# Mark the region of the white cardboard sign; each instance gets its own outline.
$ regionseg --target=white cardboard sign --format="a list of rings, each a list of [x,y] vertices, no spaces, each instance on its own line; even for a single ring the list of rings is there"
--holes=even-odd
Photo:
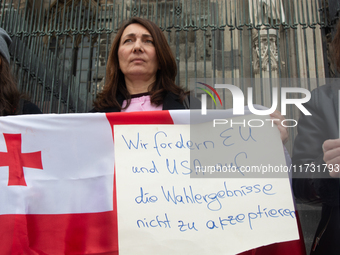
[[[115,156],[118,220],[119,255],[132,254],[146,255],[153,254],[163,255],[214,254],[234,254],[272,243],[299,239],[288,173],[286,178],[262,178],[262,172],[255,178],[251,178],[246,172],[240,173],[240,166],[279,166],[285,165],[282,146],[277,128],[272,126],[270,121],[260,128],[246,128],[242,130],[221,125],[215,128],[209,123],[196,124],[195,130],[201,130],[201,136],[190,137],[190,125],[131,125],[115,126]],[[220,162],[235,162],[235,155],[242,155],[237,159],[239,178],[202,178],[202,173],[197,174],[194,166],[200,159],[200,165],[211,164],[204,159],[208,158]],[[203,177],[214,177],[206,171]],[[202,154],[189,154],[195,149]],[[250,139],[244,139],[251,133]],[[242,119],[252,118],[247,116]]]

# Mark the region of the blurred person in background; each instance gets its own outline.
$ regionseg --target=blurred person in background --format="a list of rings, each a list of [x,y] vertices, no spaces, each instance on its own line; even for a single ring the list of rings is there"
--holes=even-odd
[[[24,98],[17,88],[15,80],[11,72],[10,64],[10,60],[9,47],[12,41],[10,37],[4,29],[0,28],[0,116],[14,115],[23,114],[38,114],[42,113],[38,107]]]
[[[340,235],[339,184],[340,150],[339,127],[339,96],[340,82],[334,79],[327,84],[319,87],[312,91],[311,100],[303,105],[312,115],[301,115],[298,124],[298,134],[294,143],[292,162],[296,171],[293,171],[293,188],[295,197],[299,200],[306,203],[317,203],[322,204],[322,209],[321,218],[312,245],[310,254],[315,255],[340,255]],[[338,23],[336,34],[332,42],[331,49],[338,71],[340,71],[340,23]]]

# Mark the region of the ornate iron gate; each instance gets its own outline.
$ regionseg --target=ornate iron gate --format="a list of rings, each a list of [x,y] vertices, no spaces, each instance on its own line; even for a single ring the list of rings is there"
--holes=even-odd
[[[69,0],[49,1],[29,0],[24,1],[3,0],[0,7],[0,25],[9,32],[14,42],[11,48],[14,70],[18,79],[19,86],[47,113],[84,112],[88,111],[96,94],[102,87],[105,74],[105,66],[111,40],[118,28],[121,21],[135,15],[151,19],[163,30],[176,57],[178,72],[177,83],[187,88],[191,78],[215,78],[228,79],[251,78],[317,78],[316,84],[300,85],[311,89],[320,85],[320,80],[329,74],[325,43],[323,37],[334,24],[334,18],[328,19],[328,13],[336,17],[335,8],[328,8],[328,2],[338,4],[338,1],[314,0],[223,0],[217,1],[197,0],[185,1],[177,0],[167,1],[149,0],[111,1]],[[254,100],[260,104],[270,104],[265,95],[266,87],[262,84],[258,91],[259,97]],[[254,85],[242,84],[242,90]]]

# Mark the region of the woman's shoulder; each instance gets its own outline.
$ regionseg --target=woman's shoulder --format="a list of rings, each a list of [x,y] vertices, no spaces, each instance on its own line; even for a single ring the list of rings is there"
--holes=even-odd
[[[121,110],[115,107],[108,107],[101,109],[93,108],[88,112],[93,113],[99,112],[102,113],[119,112],[121,112],[119,111]]]
[[[184,99],[180,96],[175,94],[171,92],[168,92],[165,97],[163,103],[163,109],[165,110],[184,109],[200,109],[201,105],[200,100],[193,95],[195,94],[191,92],[186,93],[183,95]]]
[[[20,99],[19,104],[20,109],[18,114],[42,114],[42,112],[37,105],[36,105],[29,101],[24,99]]]

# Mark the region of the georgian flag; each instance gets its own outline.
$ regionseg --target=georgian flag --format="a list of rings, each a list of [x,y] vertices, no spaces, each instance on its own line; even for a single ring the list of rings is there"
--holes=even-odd
[[[151,112],[78,114],[9,116],[0,118],[0,254],[115,254],[119,254],[118,247],[117,210],[114,177],[114,142],[113,126],[124,124],[188,124],[190,119],[189,110]],[[284,243],[274,244],[243,253],[243,255],[258,254],[303,254],[303,243],[300,239]]]

